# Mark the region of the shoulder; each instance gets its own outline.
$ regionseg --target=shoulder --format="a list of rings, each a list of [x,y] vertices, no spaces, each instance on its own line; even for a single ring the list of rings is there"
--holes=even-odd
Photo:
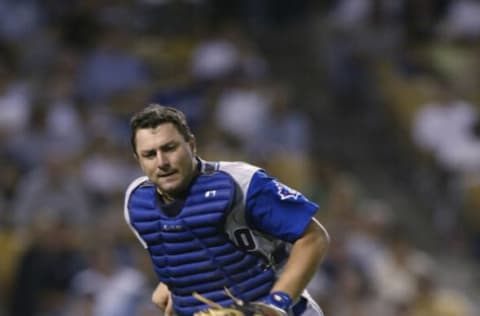
[[[208,161],[199,159],[201,172],[205,175],[211,174],[217,172],[223,173],[227,175],[232,178],[237,188],[237,194],[244,199],[254,177],[258,173],[262,171],[260,167],[241,161]]]
[[[132,181],[127,188],[125,193],[124,204],[125,212],[128,212],[129,208],[133,205],[144,207],[150,207],[151,203],[151,199],[155,192],[154,185],[152,182],[150,182],[146,176],[141,176]]]
[[[202,174],[209,174],[213,173],[217,171],[222,171],[227,173],[233,176],[250,176],[258,170],[262,169],[258,167],[243,161],[212,161],[204,160],[200,158],[197,158],[200,165],[199,168]]]
[[[131,198],[134,192],[139,188],[145,186],[152,186],[153,184],[149,182],[148,178],[146,176],[142,176],[132,181],[127,188],[125,195],[124,204],[124,217],[127,223],[141,243],[144,248],[147,248],[147,244],[141,237],[132,224],[130,215],[130,210],[129,206]],[[137,199],[141,203],[145,203],[146,199]]]
[[[205,175],[211,174],[220,171],[229,175],[242,187],[249,184],[254,174],[263,169],[259,167],[242,161],[207,161],[199,158],[201,173]]]
[[[243,192],[243,196],[246,197],[247,193],[249,190],[253,180],[256,174],[262,172],[262,169],[256,166],[243,162],[234,162],[220,161],[218,170],[226,173],[230,175],[241,190]]]
[[[219,162],[218,163],[218,169],[225,172],[229,174],[236,179],[246,178],[250,178],[258,171],[262,169],[258,167],[247,163],[238,161],[238,162],[221,161]]]
[[[138,188],[142,186],[148,185],[150,184],[147,176],[141,176],[132,181],[128,186],[126,190],[125,197],[127,201],[130,196],[131,196],[132,192],[133,192]]]

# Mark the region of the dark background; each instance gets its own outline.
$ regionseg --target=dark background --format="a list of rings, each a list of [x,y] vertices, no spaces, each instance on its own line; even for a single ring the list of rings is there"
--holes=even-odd
[[[130,152],[128,120],[131,114],[152,101],[184,109],[197,138],[200,154],[204,159],[245,160],[258,165],[320,205],[319,218],[332,235],[332,245],[310,288],[327,315],[440,315],[451,305],[452,315],[478,315],[480,240],[480,155],[477,118],[480,102],[480,5],[478,1],[389,0],[315,1],[302,0],[186,1],[69,1],[1,0],[0,5],[0,315],[157,315],[149,300],[155,281],[147,256],[123,220],[123,194],[129,182],[141,174]]]

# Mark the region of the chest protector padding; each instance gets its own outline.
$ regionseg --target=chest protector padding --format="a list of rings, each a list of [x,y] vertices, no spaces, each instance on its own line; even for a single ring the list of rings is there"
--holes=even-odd
[[[190,315],[206,306],[193,297],[191,293],[195,291],[223,305],[229,305],[233,301],[225,294],[224,287],[228,288],[235,296],[246,301],[255,301],[267,295],[274,282],[274,272],[267,268],[261,258],[238,248],[229,238],[224,229],[224,222],[235,198],[235,184],[232,178],[226,173],[220,171],[210,175],[201,175],[194,180],[183,208],[177,216],[169,217],[161,210],[161,206],[157,199],[155,186],[147,183],[138,187],[132,192],[128,205],[131,223],[146,243],[148,247],[156,273],[160,281],[168,285],[172,293],[176,313],[180,315]]]

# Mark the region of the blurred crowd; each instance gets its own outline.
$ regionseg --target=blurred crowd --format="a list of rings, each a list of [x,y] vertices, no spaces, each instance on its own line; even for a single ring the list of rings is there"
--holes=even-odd
[[[480,0],[340,0],[336,1],[282,0],[143,0],[75,1],[0,0],[0,297],[0,316],[137,316],[159,315],[149,300],[156,282],[148,257],[123,220],[123,194],[129,182],[141,174],[131,153],[128,122],[131,114],[152,101],[184,110],[196,135],[201,158],[215,160],[244,160],[258,165],[321,205],[320,219],[333,237],[330,251],[308,288],[329,316],[479,316],[478,299],[480,295],[480,125]]]

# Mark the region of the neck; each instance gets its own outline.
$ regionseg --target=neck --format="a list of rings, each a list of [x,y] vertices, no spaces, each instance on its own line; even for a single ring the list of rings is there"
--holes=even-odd
[[[158,188],[157,187],[157,192],[161,197],[162,198],[164,203],[166,204],[170,203],[174,201],[176,197],[173,196],[169,194],[163,192]]]

